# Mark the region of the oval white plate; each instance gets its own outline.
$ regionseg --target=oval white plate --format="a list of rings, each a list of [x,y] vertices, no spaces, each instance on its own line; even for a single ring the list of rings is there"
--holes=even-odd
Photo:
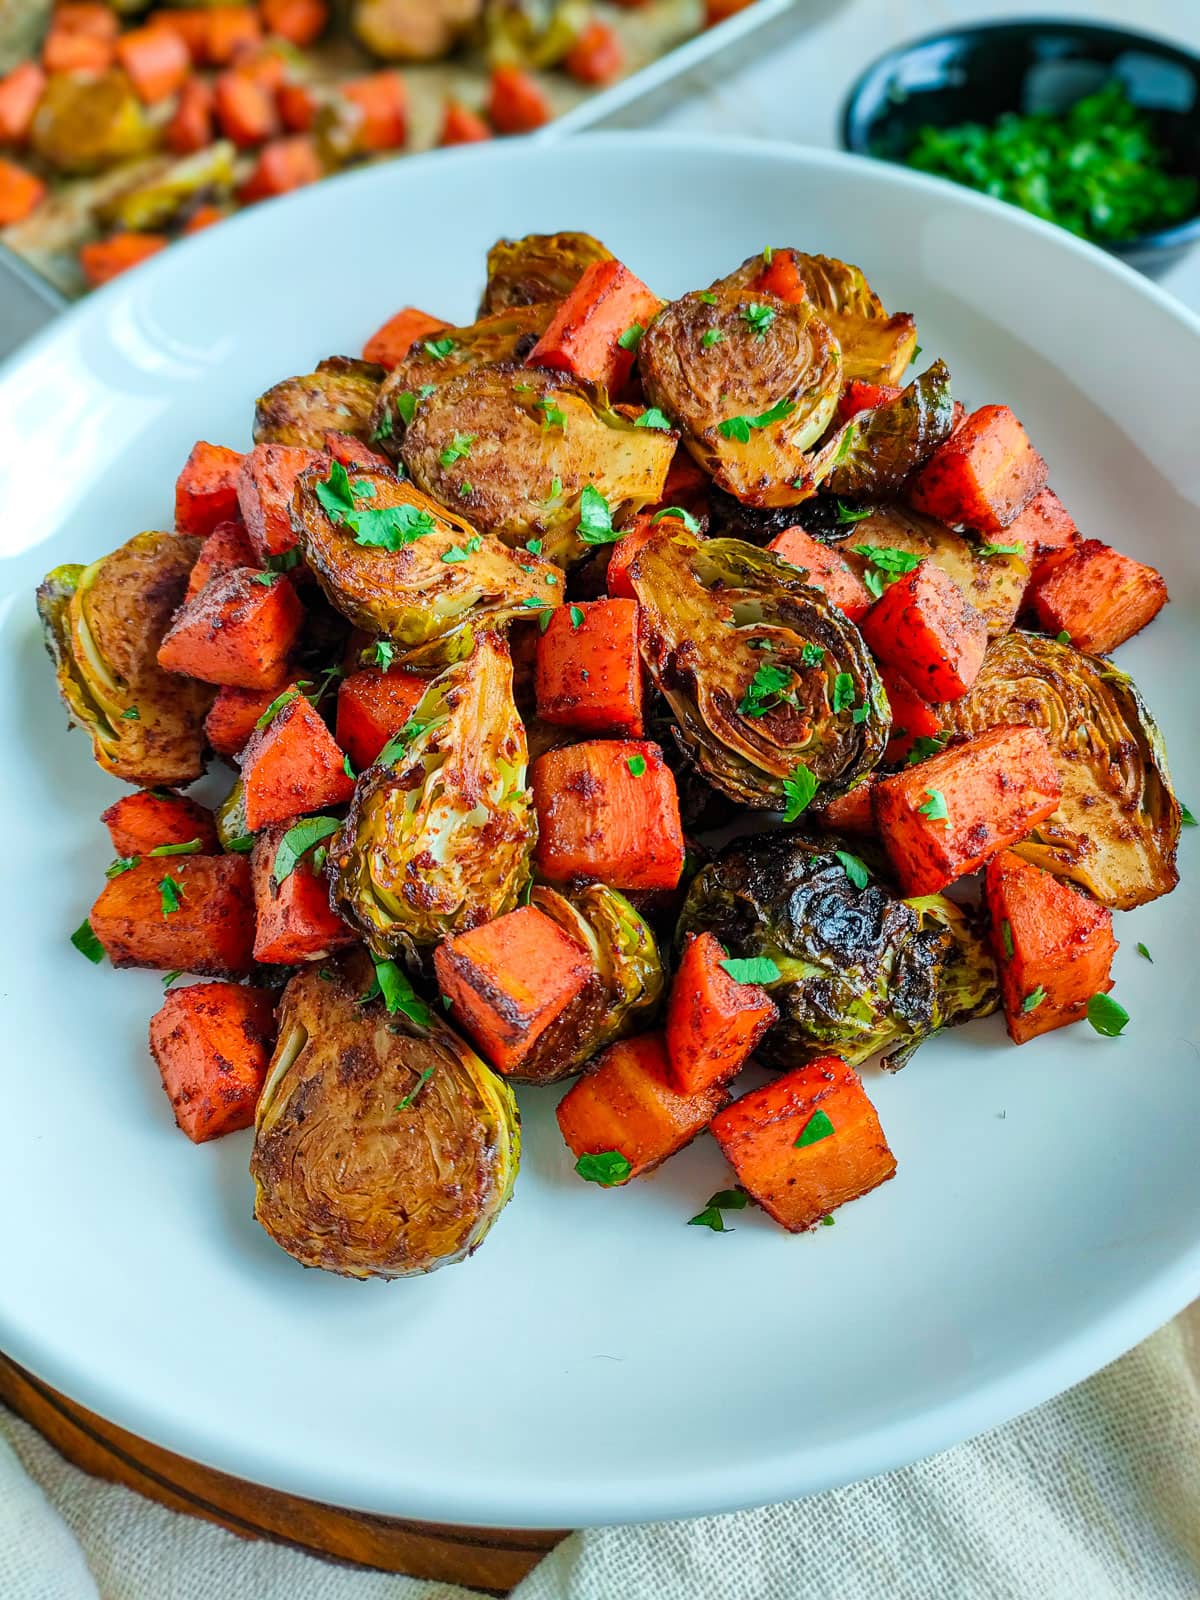
[[[247,1134],[195,1149],[176,1131],[143,1040],[161,980],[88,966],[66,942],[99,887],[108,852],[97,814],[117,791],[65,726],[34,626],[32,588],[53,563],[95,557],[144,527],[170,525],[173,480],[195,438],[247,445],[255,394],[331,352],[355,352],[380,320],[407,302],[465,321],[478,298],[486,246],[498,236],[573,226],[595,232],[664,295],[701,284],[768,243],[790,243],[861,262],[889,306],[915,311],[925,352],[945,354],[967,402],[1011,401],[1052,464],[1053,482],[1084,529],[1165,570],[1174,602],[1149,632],[1120,651],[1163,722],[1183,796],[1200,796],[1196,749],[1200,326],[1149,284],[1063,234],[944,185],[854,159],[744,143],[609,135],[554,148],[509,146],[387,166],[315,188],[227,223],[96,295],[32,345],[0,381],[0,437],[4,438],[2,792],[7,884],[0,935],[6,1030],[0,1101],[0,1345],[54,1386],[156,1443],[268,1485],[380,1513],[500,1525],[565,1526],[700,1513],[784,1498],[893,1467],[1009,1417],[1086,1375],[1142,1337],[1200,1290],[1200,1050],[1197,1045],[1195,834],[1184,835],[1184,883],[1176,894],[1120,921],[1116,993],[1133,1015],[1127,1038],[1110,1042],[1082,1026],[1013,1050],[995,1019],[933,1042],[896,1078],[868,1075],[900,1175],[812,1236],[791,1237],[746,1211],[723,1237],[685,1223],[728,1175],[708,1139],[627,1191],[605,1192],[575,1180],[553,1120],[554,1093],[524,1092],[527,1155],[514,1201],[474,1261],[423,1280],[362,1285],[299,1269],[252,1223]]]

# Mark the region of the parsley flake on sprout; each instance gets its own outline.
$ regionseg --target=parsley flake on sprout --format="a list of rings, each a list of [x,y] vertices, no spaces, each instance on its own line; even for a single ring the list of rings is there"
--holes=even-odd
[[[795,695],[792,687],[795,675],[790,669],[778,667],[770,663],[765,663],[757,669],[738,706],[738,714],[754,718],[763,717],[771,710],[785,703],[795,703]]]
[[[784,398],[777,402],[766,411],[756,416],[739,415],[724,420],[718,424],[718,431],[724,438],[737,442],[745,443],[749,441],[751,430],[761,429],[790,415],[797,407],[797,402]]]

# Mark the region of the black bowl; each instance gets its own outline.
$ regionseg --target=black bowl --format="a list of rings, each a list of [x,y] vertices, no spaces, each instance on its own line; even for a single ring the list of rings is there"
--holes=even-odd
[[[1173,172],[1200,177],[1200,58],[1157,38],[1117,28],[1053,20],[1029,20],[964,27],[937,33],[891,51],[869,68],[853,86],[842,113],[842,140],[848,150],[902,163],[922,125],[951,126],[968,121],[991,122],[1004,112],[1060,112],[1116,76],[1131,100],[1150,114]],[[1177,224],[1103,247],[1152,276],[1178,261],[1200,237],[1200,208],[1197,214]]]

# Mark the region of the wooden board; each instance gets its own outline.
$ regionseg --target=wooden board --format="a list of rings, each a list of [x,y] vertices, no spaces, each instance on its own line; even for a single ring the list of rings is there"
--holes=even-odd
[[[197,1464],[124,1431],[62,1396],[4,1357],[0,1355],[0,1399],[44,1436],[62,1455],[86,1472],[122,1484],[173,1510],[210,1520],[243,1537],[272,1539],[327,1558],[411,1576],[455,1583],[505,1594],[566,1536],[565,1531],[517,1531],[446,1526],[361,1514],[263,1488]]]

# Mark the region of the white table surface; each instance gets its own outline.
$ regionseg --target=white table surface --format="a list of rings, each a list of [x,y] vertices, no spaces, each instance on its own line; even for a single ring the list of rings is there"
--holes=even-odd
[[[706,91],[656,120],[655,127],[784,139],[825,147],[838,147],[841,106],[851,86],[866,65],[895,45],[955,24],[1012,19],[1024,15],[1110,22],[1170,39],[1200,53],[1200,0],[1008,0],[998,5],[981,0],[796,0],[815,19],[768,58],[723,79],[713,72]],[[1200,251],[1199,246],[1160,282],[1192,308],[1200,312]]]

